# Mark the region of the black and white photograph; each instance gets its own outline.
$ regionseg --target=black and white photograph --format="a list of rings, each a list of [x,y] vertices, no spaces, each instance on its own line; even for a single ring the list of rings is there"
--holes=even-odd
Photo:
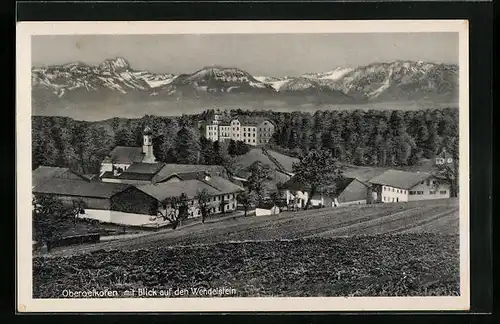
[[[312,21],[262,22],[48,23],[27,23],[18,27],[18,63],[17,143],[18,215],[18,249],[19,311],[105,311],[302,310],[469,309],[468,204],[468,53],[467,24],[462,21]]]

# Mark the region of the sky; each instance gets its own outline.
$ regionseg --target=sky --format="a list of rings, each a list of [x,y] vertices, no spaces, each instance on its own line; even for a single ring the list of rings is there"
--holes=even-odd
[[[79,61],[96,66],[107,58],[124,57],[135,70],[147,70],[154,73],[191,73],[206,66],[215,65],[240,68],[254,75],[295,76],[307,73],[331,71],[337,67],[355,67],[372,63],[399,60],[425,61],[439,63],[458,64],[459,57],[458,46],[459,38],[458,33],[402,33],[338,34],[252,34],[126,35],[64,35],[32,36],[32,63],[35,67]]]

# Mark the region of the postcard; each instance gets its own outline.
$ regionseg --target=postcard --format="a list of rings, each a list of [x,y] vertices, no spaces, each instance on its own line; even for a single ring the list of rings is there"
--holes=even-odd
[[[457,20],[365,20],[355,21],[26,22],[17,24],[17,153],[17,312],[292,312],[302,311],[469,310],[469,181],[468,21]]]

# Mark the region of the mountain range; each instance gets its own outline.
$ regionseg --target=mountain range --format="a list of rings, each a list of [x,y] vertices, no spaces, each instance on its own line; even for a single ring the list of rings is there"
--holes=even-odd
[[[237,68],[220,66],[208,66],[194,72],[185,74],[156,73],[133,69],[124,57],[110,58],[98,65],[91,65],[80,62],[32,68],[32,98],[34,107],[54,104],[61,100],[72,102],[90,101],[95,102],[124,100],[137,102],[154,101],[199,101],[204,104],[207,100],[217,100],[221,102],[227,99],[234,102],[279,100],[291,105],[310,104],[314,105],[331,104],[360,104],[373,102],[426,100],[431,101],[455,101],[458,97],[458,65],[442,64],[418,61],[396,61],[384,63],[375,63],[354,68],[338,67],[330,71],[318,73],[308,73],[298,76],[254,76],[248,72]]]

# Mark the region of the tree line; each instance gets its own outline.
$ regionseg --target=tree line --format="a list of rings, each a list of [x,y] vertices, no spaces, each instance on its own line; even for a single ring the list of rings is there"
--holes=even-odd
[[[237,110],[231,111],[231,115],[248,115],[263,116],[272,120],[276,125],[276,130],[269,144],[271,148],[286,154],[298,157],[313,149],[329,151],[336,160],[343,163],[371,166],[398,166],[415,165],[424,158],[433,158],[442,147],[454,147],[458,141],[458,109],[448,108],[410,111],[395,110],[391,111],[370,110],[338,111],[318,111],[312,114],[307,112],[245,111]],[[139,119],[114,118],[109,120],[94,122],[78,121],[64,117],[50,117],[34,116],[32,120],[32,154],[33,168],[42,165],[68,167],[83,173],[98,173],[101,161],[116,146],[142,146],[142,130],[148,124],[153,130],[153,151],[158,161],[170,163],[207,164],[230,166],[236,156],[245,154],[250,148],[242,142],[212,142],[204,137],[203,123],[213,117],[213,110],[209,110],[201,114],[171,117],[145,116]]]
[[[94,174],[99,172],[101,162],[111,151],[115,146],[127,146],[138,147],[142,146],[142,133],[145,126],[149,125],[153,130],[153,151],[157,161],[169,163],[217,165],[227,166],[231,164],[236,156],[244,154],[249,151],[249,147],[241,141],[213,142],[205,138],[199,116],[168,117],[146,116],[140,119],[127,119],[115,118],[110,120],[95,122],[78,121],[64,117],[56,117],[34,116],[32,120],[32,168],[34,169],[41,165],[50,166],[68,167],[76,171],[86,174]]]

